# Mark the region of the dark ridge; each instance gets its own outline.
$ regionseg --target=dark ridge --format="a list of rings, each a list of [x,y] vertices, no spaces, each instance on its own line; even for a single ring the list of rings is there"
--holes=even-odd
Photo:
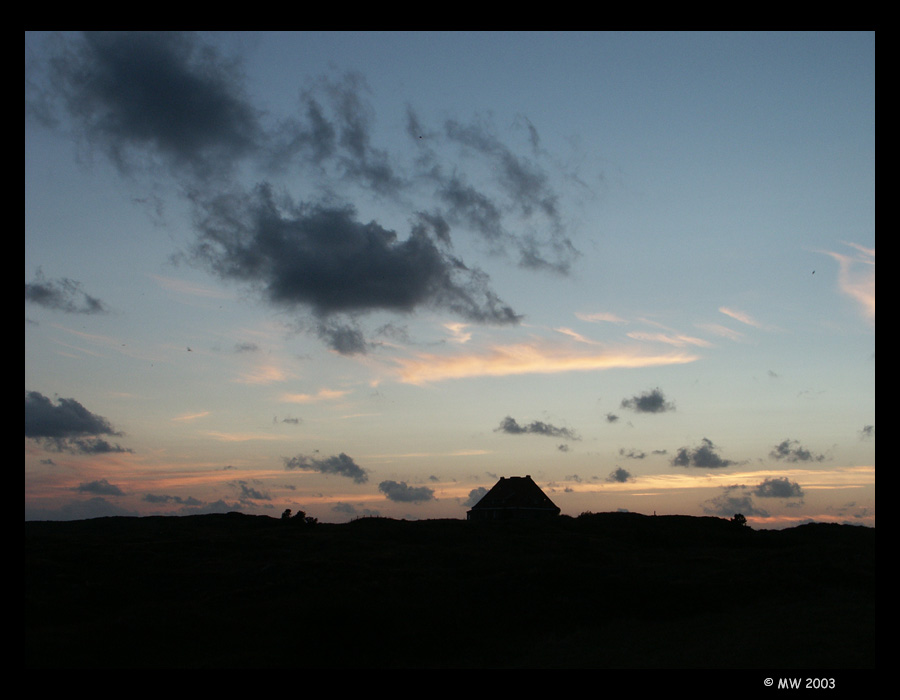
[[[524,522],[363,518],[341,525],[235,514],[180,517],[106,518],[66,522],[26,522],[26,668],[575,668],[640,669],[874,669],[875,529],[849,525],[809,524],[779,531],[757,531],[721,518],[604,513]]]

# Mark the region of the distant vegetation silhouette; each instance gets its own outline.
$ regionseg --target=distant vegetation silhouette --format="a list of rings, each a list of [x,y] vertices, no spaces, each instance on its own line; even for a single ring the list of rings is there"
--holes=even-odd
[[[782,530],[757,530],[728,518],[595,512],[535,520],[402,520],[368,517],[342,524],[318,523],[303,512],[286,510],[280,518],[236,513],[189,516],[117,517],[65,522],[26,522],[25,620],[26,668],[623,668],[735,668],[874,669],[876,620],[874,527],[813,523]]]

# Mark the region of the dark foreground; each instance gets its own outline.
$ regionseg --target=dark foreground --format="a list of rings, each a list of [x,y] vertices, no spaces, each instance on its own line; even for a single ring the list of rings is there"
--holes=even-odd
[[[558,519],[547,523],[471,523],[459,520],[407,521],[364,519],[341,525],[304,526],[290,521],[238,514],[183,517],[111,518],[71,522],[26,522],[25,623],[27,668],[416,668],[799,669],[875,669],[875,530],[845,525],[806,525],[782,531],[755,531],[721,519],[610,513]]]

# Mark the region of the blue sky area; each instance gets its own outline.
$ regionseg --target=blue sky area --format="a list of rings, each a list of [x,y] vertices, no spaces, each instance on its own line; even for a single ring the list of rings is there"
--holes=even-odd
[[[782,527],[808,521],[875,524],[875,33],[427,33],[316,33],[25,33],[25,518],[42,519],[238,511],[279,516],[287,507],[332,523],[369,515],[412,519],[458,517],[501,476],[530,475],[567,515],[605,511],[746,517],[753,527]]]

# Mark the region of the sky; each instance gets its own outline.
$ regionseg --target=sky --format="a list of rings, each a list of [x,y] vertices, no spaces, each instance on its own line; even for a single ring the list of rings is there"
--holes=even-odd
[[[875,36],[868,32],[447,32],[25,33],[25,519],[50,520],[238,511],[279,517],[286,509],[335,524],[370,515],[406,519],[465,518],[467,509],[502,476],[531,476],[565,515],[609,511],[745,518],[753,528],[783,528],[811,521],[875,525]]]

